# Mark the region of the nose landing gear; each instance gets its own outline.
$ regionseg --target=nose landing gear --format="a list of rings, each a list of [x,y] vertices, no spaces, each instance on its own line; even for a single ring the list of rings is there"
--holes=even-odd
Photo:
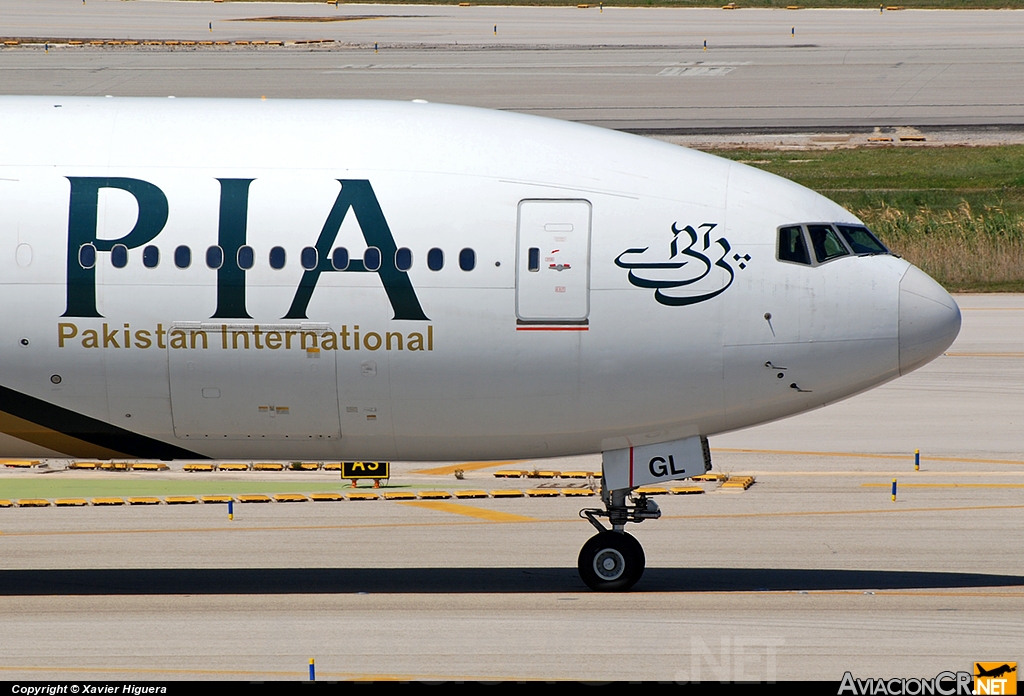
[[[584,509],[579,514],[591,522],[599,532],[585,543],[578,558],[578,569],[581,577],[587,586],[596,591],[624,591],[630,589],[641,577],[645,569],[645,555],[639,542],[623,530],[626,522],[641,522],[646,519],[658,519],[661,514],[656,503],[640,494],[634,505],[628,505],[629,490],[616,490],[602,495],[607,509]],[[607,530],[597,517],[608,517],[613,529]]]

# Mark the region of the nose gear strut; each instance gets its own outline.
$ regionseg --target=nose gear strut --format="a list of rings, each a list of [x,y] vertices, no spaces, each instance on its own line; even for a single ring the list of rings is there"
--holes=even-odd
[[[584,582],[594,591],[624,591],[633,586],[641,577],[645,569],[645,555],[639,542],[623,529],[627,522],[641,522],[647,519],[658,519],[662,514],[656,502],[641,494],[633,500],[628,489],[609,491],[602,489],[602,497],[606,509],[592,508],[580,510],[580,516],[589,520],[599,533],[587,541],[581,550],[578,561],[578,569]],[[607,517],[613,529],[608,530],[597,517]]]

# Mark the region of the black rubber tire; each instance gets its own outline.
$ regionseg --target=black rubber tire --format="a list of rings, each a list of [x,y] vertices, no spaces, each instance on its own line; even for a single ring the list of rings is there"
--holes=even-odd
[[[593,590],[608,592],[628,590],[642,577],[645,567],[645,556],[641,545],[634,537],[624,532],[605,531],[594,536],[587,541],[581,550],[578,561],[578,569],[583,582]]]

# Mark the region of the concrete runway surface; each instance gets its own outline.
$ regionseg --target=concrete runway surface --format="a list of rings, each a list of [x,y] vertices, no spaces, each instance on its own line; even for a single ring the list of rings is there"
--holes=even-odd
[[[421,99],[533,113],[635,131],[833,129],[902,126],[1021,126],[1024,122],[1024,52],[1020,49],[1024,12],[1010,11],[741,10],[729,12],[716,9],[590,8],[407,6],[182,2],[122,2],[115,0],[6,0],[0,6],[0,33],[26,43],[0,47],[0,93],[73,95]],[[283,41],[285,45],[136,45],[68,46],[68,41]],[[348,21],[239,21],[276,17]],[[295,44],[324,38],[334,43]]]
[[[631,527],[647,551],[648,571],[631,594],[609,595],[587,592],[574,568],[577,551],[593,531],[576,513],[594,499],[534,499],[236,505],[236,519],[228,523],[223,505],[0,510],[0,641],[0,679],[301,679],[312,656],[321,679],[649,679],[684,681],[838,679],[849,669],[856,677],[931,677],[944,670],[969,670],[975,660],[1018,660],[1024,652],[1018,617],[1024,612],[1024,458],[1020,436],[1024,411],[1024,295],[960,296],[965,328],[947,355],[907,377],[829,408],[712,440],[715,470],[757,477],[745,493],[727,493],[708,483],[704,495],[659,496],[664,519]],[[393,482],[445,489],[457,485],[493,489],[534,485],[492,477],[493,468],[468,468],[462,483],[448,473],[420,473],[422,465],[394,463]],[[517,464],[522,468],[585,469],[599,466],[598,456]],[[922,471],[913,471],[913,448],[922,449]],[[894,476],[901,486],[896,504],[889,499]],[[325,474],[283,474],[279,480]]]

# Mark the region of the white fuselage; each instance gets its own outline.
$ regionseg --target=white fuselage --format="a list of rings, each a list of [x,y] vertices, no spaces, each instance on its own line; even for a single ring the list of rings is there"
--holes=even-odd
[[[0,264],[2,283],[0,363],[2,454],[9,456],[84,456],[442,460],[537,457],[593,452],[723,432],[819,407],[896,377],[946,349],[960,325],[955,303],[926,276],[893,255],[849,255],[813,266],[777,260],[778,227],[803,223],[859,223],[849,212],[805,188],[743,165],[636,136],[528,116],[420,103],[54,98],[0,98]]]

